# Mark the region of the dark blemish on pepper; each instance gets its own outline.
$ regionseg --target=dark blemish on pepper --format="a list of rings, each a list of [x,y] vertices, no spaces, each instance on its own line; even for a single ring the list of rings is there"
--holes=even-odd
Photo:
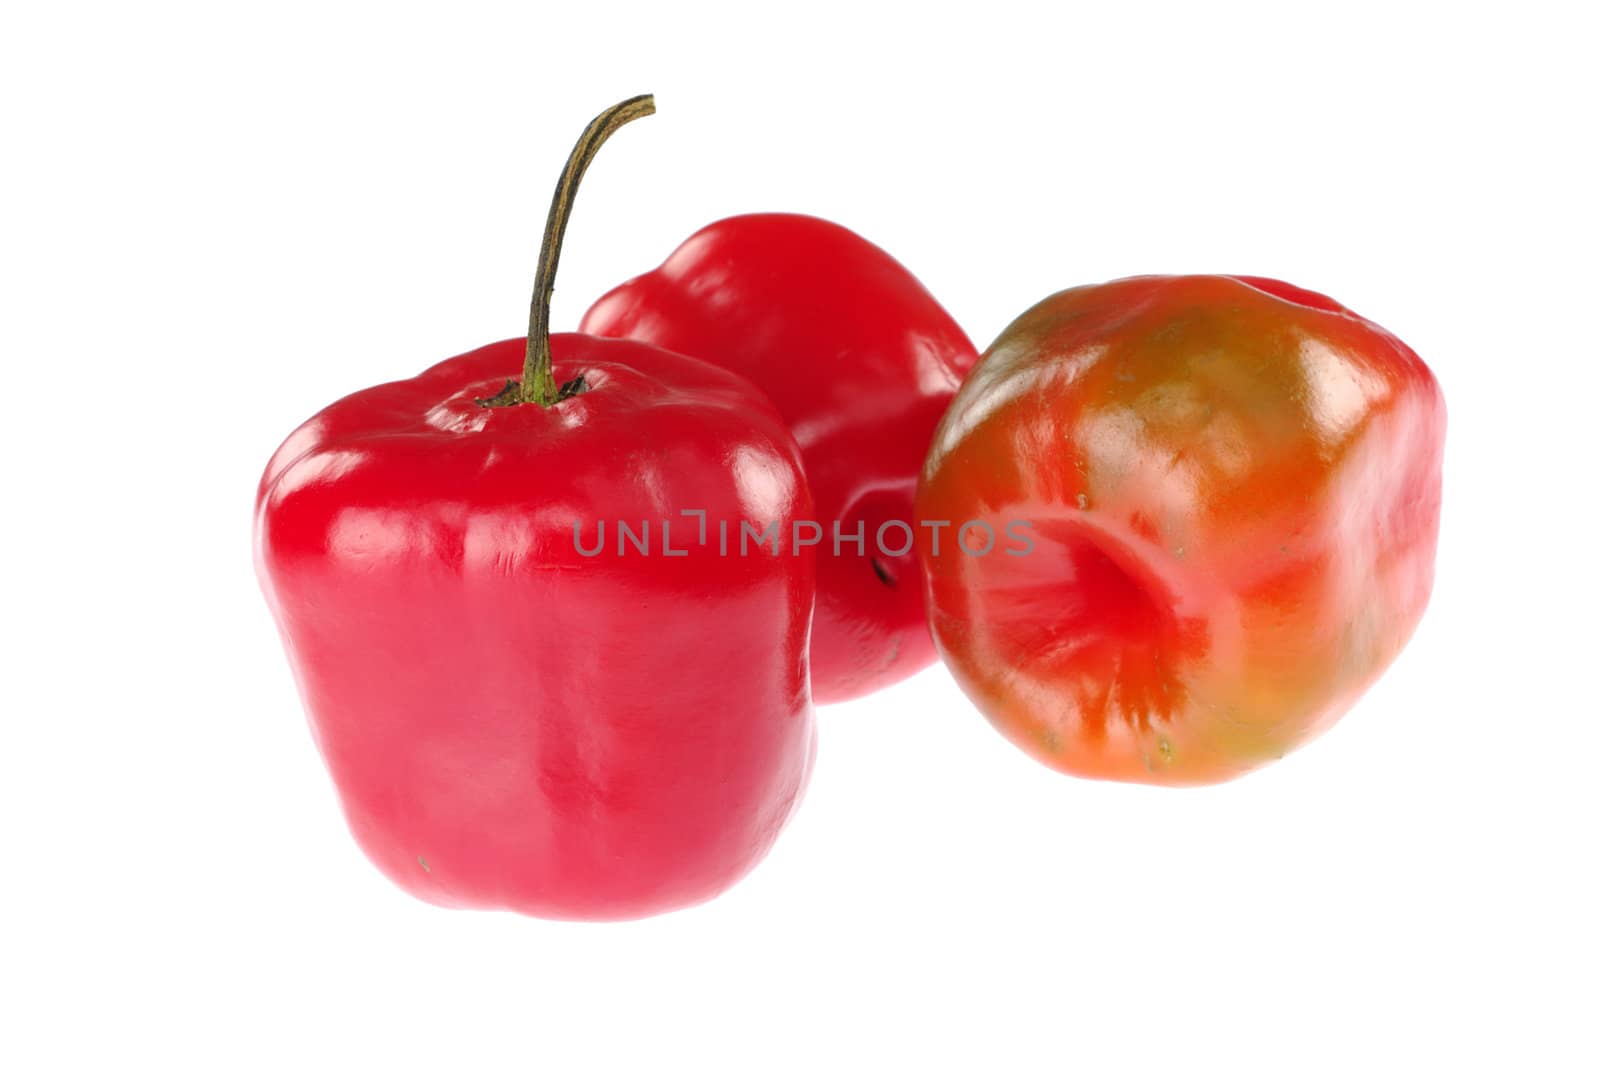
[[[481,407],[505,407],[514,406],[521,401],[521,386],[519,381],[513,379],[507,381],[500,391],[492,396],[476,399],[475,403]]]
[[[431,869],[425,859],[421,856],[417,856],[417,861],[421,867],[426,872],[431,873]]]
[[[880,582],[890,588],[896,588],[897,580],[887,568],[880,558],[875,556],[870,558],[871,565]]]

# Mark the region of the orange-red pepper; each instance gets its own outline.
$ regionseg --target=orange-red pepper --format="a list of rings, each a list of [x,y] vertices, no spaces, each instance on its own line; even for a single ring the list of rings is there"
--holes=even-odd
[[[1275,281],[1244,276],[1137,277],[1058,292],[1013,321],[978,363],[938,429],[919,486],[917,517],[1027,530],[1030,552],[1006,540],[982,554],[983,527],[971,524],[937,554],[920,540],[933,635],[957,680],[998,729],[1041,761],[1073,774],[1164,783],[1224,780],[1284,754],[1334,722],[1392,661],[1415,628],[1430,594],[1439,517],[1445,406],[1433,374],[1404,342],[1327,297]]]

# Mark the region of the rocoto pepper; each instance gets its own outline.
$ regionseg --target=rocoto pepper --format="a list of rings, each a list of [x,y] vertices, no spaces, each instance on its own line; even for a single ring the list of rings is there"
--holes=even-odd
[[[911,675],[934,661],[910,538],[916,480],[934,427],[978,354],[959,326],[911,274],[883,250],[837,224],[798,214],[753,214],[715,222],[688,238],[658,269],[627,282],[598,300],[579,325],[583,332],[642,341],[710,361],[747,377],[771,397],[799,441],[822,532],[816,548],[818,595],[811,647],[814,698],[824,704],[858,697]]]
[[[1246,276],[1138,277],[1058,292],[1013,321],[980,360],[939,427],[922,476],[916,513],[963,526],[940,554],[920,541],[934,637],[959,684],[1002,732],[1044,763],[1074,774],[1170,784],[1220,781],[1282,756],[1334,722],[1395,658],[1417,625],[1431,591],[1439,519],[1445,406],[1431,371],[1402,341],[1327,297],[1277,281]],[[1032,548],[981,549],[987,533],[1022,522]]]
[[[790,550],[791,529],[813,516],[797,446],[774,407],[754,386],[723,369],[637,342],[547,332],[550,290],[572,194],[595,149],[617,126],[654,110],[643,96],[602,113],[580,139],[557,190],[540,259],[528,337],[491,345],[335,402],[293,433],[266,467],[255,512],[258,569],[319,743],[355,837],[376,865],[407,890],[434,903],[584,919],[628,918],[696,903],[727,888],[767,851],[801,794],[809,769],[815,731],[806,675],[806,640],[815,584],[811,559]],[[683,511],[776,533],[770,549],[722,552]]]

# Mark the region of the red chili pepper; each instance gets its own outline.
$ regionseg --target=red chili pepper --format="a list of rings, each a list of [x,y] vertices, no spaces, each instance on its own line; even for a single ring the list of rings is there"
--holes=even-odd
[[[1168,783],[1224,780],[1286,753],[1335,721],[1398,655],[1424,610],[1432,586],[1446,408],[1429,368],[1399,339],[1326,297],[1267,279],[1203,276],[1138,278],[1058,292],[1012,322],[979,362],[936,433],[917,499],[918,516],[967,523],[937,556],[921,541],[934,637],[959,683],[1001,731],[1044,763],[1080,775]],[[1001,543],[984,553],[985,525]],[[1019,531],[1031,551],[1004,534]]]
[[[258,493],[256,539],[259,574],[352,830],[371,859],[399,885],[432,902],[573,918],[632,917],[699,902],[727,888],[767,851],[799,797],[809,768],[814,729],[805,673],[807,629],[815,587],[811,560],[790,550],[793,524],[813,515],[797,446],[774,407],[754,386],[722,369],[640,343],[548,332],[549,297],[572,194],[596,148],[618,126],[654,111],[651,97],[637,97],[601,114],[578,141],[556,193],[540,258],[528,339],[497,343],[438,364],[415,378],[360,391],[330,406],[292,434],[268,465]],[[741,554],[741,524],[771,539]],[[734,546],[720,552],[716,524],[732,523]]]
[[[798,438],[823,534],[817,550],[818,596],[811,646],[812,689],[819,703],[855,698],[909,676],[934,661],[910,538],[916,478],[933,429],[978,354],[962,330],[916,279],[884,251],[835,223],[800,215],[756,214],[718,221],[690,237],[656,270],[626,283],[600,299],[579,325],[584,332],[643,341],[713,362],[749,378],[770,396]]]

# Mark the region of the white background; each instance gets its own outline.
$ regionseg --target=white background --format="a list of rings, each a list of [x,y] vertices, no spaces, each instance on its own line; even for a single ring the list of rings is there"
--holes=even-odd
[[[1029,1063],[1596,1062],[1596,507],[1595,72],[1578,5],[1038,4],[646,6],[565,5],[127,4],[8,4],[0,30],[4,449],[0,1057],[14,1063]],[[1307,749],[1236,784],[1181,792],[1073,781],[1037,766],[998,738],[937,669],[861,703],[822,709],[820,759],[807,802],[767,862],[718,902],[648,922],[593,927],[433,909],[388,886],[348,840],[250,566],[250,514],[258,470],[288,430],[331,399],[520,330],[548,193],[573,139],[595,111],[642,90],[657,93],[660,114],[623,130],[598,157],[577,204],[554,307],[558,327],[710,219],[750,209],[806,210],[853,226],[910,265],[984,346],[1012,316],[1055,289],[1137,272],[1223,271],[1268,274],[1331,294],[1406,338],[1437,370],[1450,407],[1445,526],[1434,602],[1409,650],[1342,725]]]

